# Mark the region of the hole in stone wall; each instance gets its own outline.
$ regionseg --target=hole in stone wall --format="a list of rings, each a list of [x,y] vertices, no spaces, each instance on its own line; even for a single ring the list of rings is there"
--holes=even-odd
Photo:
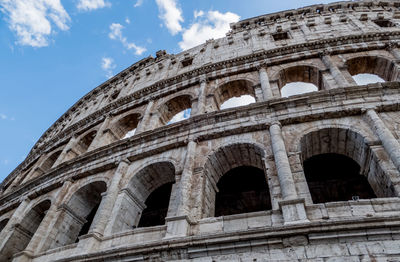
[[[79,152],[81,154],[85,153],[88,149],[93,141],[96,135],[97,131],[93,130],[87,134],[82,138],[80,140],[77,144],[76,148]]]
[[[165,218],[167,214],[170,196],[173,183],[167,183],[158,188],[151,193],[145,202],[146,207],[143,211],[139,222],[138,227],[148,227],[160,225],[165,225]]]
[[[353,76],[361,74],[370,74],[378,76],[382,79],[386,81],[390,81],[395,80],[396,74],[395,66],[393,62],[385,58],[372,56],[366,56],[364,57],[360,57],[349,59],[346,63],[349,73]],[[362,75],[361,78],[366,77]]]
[[[58,150],[60,151],[55,152],[48,157],[43,163],[41,167],[43,171],[46,171],[52,168],[52,167],[60,155],[62,151],[63,150]]]
[[[91,225],[93,221],[99,207],[100,203],[97,204],[97,205],[93,207],[89,214],[85,217],[86,221],[83,225],[81,229],[75,242],[78,242],[79,240],[79,236],[86,235],[89,231]]]
[[[382,20],[374,20],[374,23],[381,27],[385,28],[390,27],[394,27],[395,25],[394,23],[389,20],[384,19]]]
[[[278,33],[272,34],[272,36],[274,40],[275,41],[279,41],[289,39],[289,35],[288,32],[280,32]]]
[[[367,199],[376,198],[375,194],[364,175],[360,175],[360,165],[352,159],[346,156],[338,154],[329,153],[314,156],[304,161],[304,171],[311,195],[314,203],[321,203],[352,200],[354,196],[360,199]]]
[[[240,106],[247,105],[255,102],[255,92],[253,86],[251,82],[246,80],[236,80],[227,83],[219,87],[215,92],[215,96],[218,108],[221,109],[225,109]]]
[[[140,115],[138,114],[130,114],[120,119],[115,125],[114,129],[117,136],[121,139],[125,139],[130,137],[134,135],[139,122],[139,119]]]
[[[28,245],[31,239],[35,233],[38,228],[51,204],[50,200],[47,200],[40,203],[31,209],[25,216],[22,220],[20,224],[16,224],[13,233],[7,241],[3,249],[3,252],[0,253],[0,261],[12,261],[13,255],[24,250]]]
[[[232,169],[222,176],[222,177],[217,184],[219,191],[216,195],[215,216],[223,216],[236,214],[253,212],[271,209],[271,203],[269,191],[266,181],[264,171],[258,168],[249,166],[241,166]]]
[[[355,81],[357,84],[358,85],[364,85],[376,83],[381,83],[386,81],[379,76],[374,74],[363,73],[365,74],[359,74],[352,76]]]
[[[291,82],[282,87],[281,92],[281,96],[283,97],[287,97],[311,92],[318,91],[318,87],[311,83],[299,82]]]
[[[180,121],[186,119],[185,116],[190,118],[191,106],[191,97],[188,95],[183,95],[174,98],[170,100],[164,104],[159,108],[160,118],[160,125],[164,125],[169,124]],[[174,117],[175,117],[174,122],[171,122]]]

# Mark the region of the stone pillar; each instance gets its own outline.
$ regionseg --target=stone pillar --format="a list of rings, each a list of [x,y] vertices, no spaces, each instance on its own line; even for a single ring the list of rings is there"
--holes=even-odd
[[[188,142],[186,156],[184,166],[180,180],[178,185],[175,187],[178,192],[176,192],[177,197],[176,201],[179,203],[176,206],[176,211],[168,212],[174,215],[166,218],[167,229],[166,238],[181,236],[187,236],[189,232],[190,228],[191,219],[190,218],[190,202],[191,191],[194,163],[194,158],[195,156],[197,143],[192,140]]]
[[[280,91],[278,80],[271,80],[269,83],[274,97],[281,97],[281,89]]]
[[[72,136],[57,159],[53,165],[53,167],[54,167],[62,163],[64,160],[69,151],[74,147],[77,141],[77,137],[73,136]]]
[[[289,161],[282,134],[280,122],[272,123],[269,129],[270,135],[273,154],[277,172],[278,178],[280,185],[282,197],[282,201],[278,202],[281,208],[284,219],[284,224],[293,224],[309,222],[306,213],[304,204],[304,200],[298,197]]]
[[[259,74],[261,87],[264,101],[271,99],[274,97],[273,94],[266,68],[262,66],[259,69]]]
[[[349,82],[346,79],[342,74],[342,73],[339,69],[333,62],[329,54],[327,53],[321,53],[320,56],[324,64],[329,70],[331,74],[338,86],[339,87],[344,87],[349,86]]]
[[[391,43],[388,47],[388,48],[390,52],[395,58],[396,60],[394,61],[395,67],[395,71],[393,76],[391,80],[394,81],[400,81],[400,50],[395,43]]]
[[[389,129],[387,128],[382,120],[374,109],[367,109],[365,115],[369,124],[381,141],[384,148],[390,157],[397,169],[400,171],[400,145]]]
[[[100,236],[103,236],[106,227],[109,222],[113,209],[114,204],[116,201],[118,194],[120,190],[120,182],[129,167],[130,161],[126,159],[120,160],[120,162],[114,175],[113,175],[111,183],[106,193],[104,193],[99,207],[91,228],[88,234],[96,234]]]
[[[110,116],[106,116],[106,117],[98,130],[95,137],[92,142],[87,151],[91,151],[102,146],[102,138],[105,130],[108,128],[111,117]]]
[[[205,113],[206,103],[206,91],[207,83],[206,78],[202,78],[200,81],[200,87],[198,93],[198,99],[197,110],[196,115]]]
[[[135,134],[138,134],[142,132],[146,131],[147,128],[146,128],[149,121],[151,115],[151,111],[154,103],[154,100],[151,100],[149,101],[144,114],[141,121],[138,124]]]
[[[21,222],[24,217],[25,210],[28,205],[30,201],[28,197],[24,197],[19,205],[9,220],[7,224],[4,228],[0,233],[0,253],[3,253],[3,249],[5,248],[6,244],[12,235],[15,229],[15,226]]]

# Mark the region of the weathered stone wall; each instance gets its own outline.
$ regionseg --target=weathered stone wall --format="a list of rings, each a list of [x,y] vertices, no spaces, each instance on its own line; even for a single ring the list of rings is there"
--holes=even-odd
[[[399,37],[400,1],[359,1],[319,5],[252,18],[232,25],[225,38],[208,41],[204,44],[176,55],[157,52],[157,57],[143,59],[89,93],[64,114],[40,139],[23,163],[16,168],[0,186],[0,260],[9,261],[218,261],[400,261],[400,146],[399,142],[400,60]],[[340,154],[355,161],[377,198],[313,204],[303,164],[307,158],[327,153]],[[216,200],[219,179],[233,168],[249,165],[264,172],[271,200],[271,210],[215,217]],[[147,200],[158,187],[173,182],[164,226],[138,227],[141,214],[147,210]],[[298,81],[312,83],[318,87],[318,91],[285,98],[281,97],[281,89],[285,84]],[[243,107],[220,110],[221,104],[229,98],[250,94],[257,102]],[[352,77],[360,73],[373,73],[387,82],[358,87]],[[191,107],[191,118],[166,126],[175,114]]]

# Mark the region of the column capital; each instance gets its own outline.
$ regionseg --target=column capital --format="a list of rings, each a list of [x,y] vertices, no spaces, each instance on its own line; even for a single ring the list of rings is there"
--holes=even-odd
[[[262,62],[262,63],[256,66],[257,70],[261,71],[259,70],[265,70],[266,72],[267,64],[266,62]]]
[[[132,162],[127,158],[124,158],[117,160],[116,163],[118,166],[123,163],[128,165]]]
[[[200,76],[199,83],[201,84],[210,82],[209,81],[209,80],[207,76],[205,75],[201,75],[203,76]]]
[[[367,112],[373,110],[371,111],[375,111],[378,109],[374,106],[369,106],[371,107],[366,107],[361,109],[361,114],[366,114]]]
[[[322,58],[323,57],[330,56],[332,52],[329,50],[324,50],[318,53],[318,55]]]
[[[272,126],[276,125],[280,128],[282,128],[282,126],[281,122],[276,120],[277,121],[274,121],[266,125],[270,128]]]
[[[393,41],[391,41],[387,43],[386,48],[389,52],[390,51],[398,47],[399,46],[397,42]]]

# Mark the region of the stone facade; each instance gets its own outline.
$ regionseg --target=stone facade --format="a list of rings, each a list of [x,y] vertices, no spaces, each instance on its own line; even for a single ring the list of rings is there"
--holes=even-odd
[[[0,261],[221,261],[400,261],[400,48],[400,1],[356,1],[314,6],[251,18],[231,25],[231,30],[223,39],[216,39],[174,56],[160,50],[156,56],[141,60],[84,96],[46,131],[25,159],[1,184],[0,199]],[[371,188],[371,197],[362,198],[364,191],[347,193],[354,198],[343,201],[322,201],[314,192],[333,193],[320,186],[322,182],[311,183],[304,164],[315,157],[329,154],[345,156],[359,166],[359,175]],[[222,188],[221,181],[232,169],[250,167],[261,172],[265,188],[260,191],[250,191],[247,213],[228,211],[236,205],[217,207],[223,192],[229,192],[229,186]],[[314,83],[320,91],[282,98],[279,91],[285,84],[298,81]],[[241,95],[252,95],[257,102],[243,107],[220,110],[221,103]],[[377,74],[387,82],[357,87],[352,76],[361,73]],[[191,107],[191,118],[167,126],[172,115]],[[267,207],[260,211],[256,196],[263,196]],[[242,181],[250,185],[255,175],[248,173]],[[137,129],[132,137],[126,135],[133,129]],[[157,194],[165,196],[152,201]],[[216,217],[216,209],[223,215]]]

